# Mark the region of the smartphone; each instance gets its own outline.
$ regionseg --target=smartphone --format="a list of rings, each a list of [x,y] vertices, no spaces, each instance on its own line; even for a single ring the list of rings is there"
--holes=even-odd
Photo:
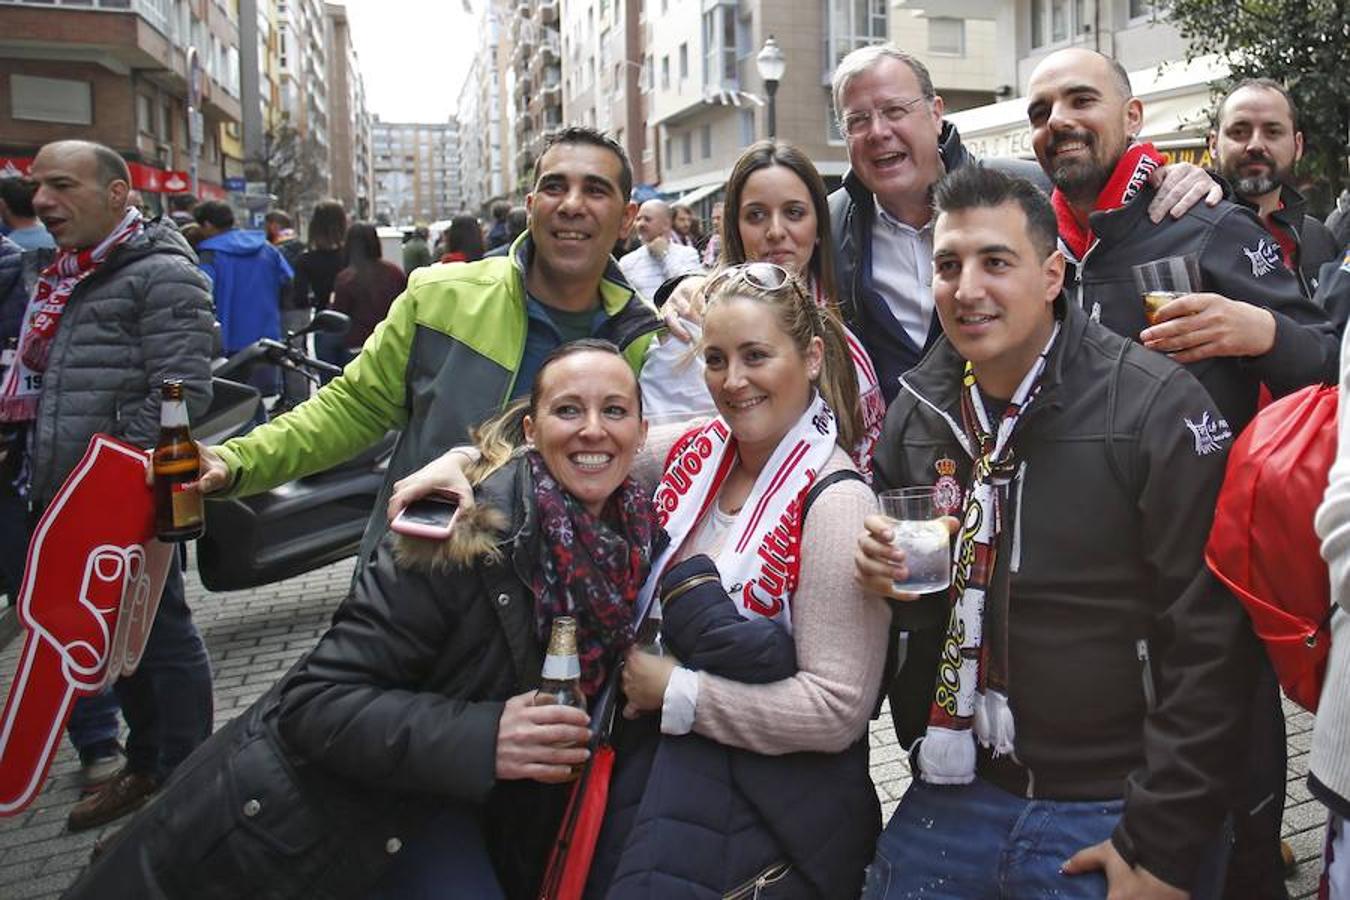
[[[398,514],[391,524],[392,530],[405,535],[431,539],[445,539],[450,535],[459,511],[459,499],[453,496],[437,494],[413,501]]]

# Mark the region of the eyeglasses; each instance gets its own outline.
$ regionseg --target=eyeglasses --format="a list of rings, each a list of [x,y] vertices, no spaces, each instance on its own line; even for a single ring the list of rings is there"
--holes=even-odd
[[[867,133],[874,117],[879,117],[884,123],[897,124],[907,116],[916,105],[924,101],[925,97],[917,97],[910,100],[901,100],[891,101],[876,109],[848,112],[842,117],[841,127],[847,136],[858,137]]]
[[[710,277],[704,289],[704,296],[711,299],[721,290],[739,283],[744,283],[761,290],[772,292],[790,288],[805,297],[805,291],[800,282],[786,269],[773,263],[763,262],[751,262],[726,267],[715,273]]]

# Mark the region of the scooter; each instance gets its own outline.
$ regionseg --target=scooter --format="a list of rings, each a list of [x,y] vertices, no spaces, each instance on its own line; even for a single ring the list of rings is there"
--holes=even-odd
[[[384,478],[397,435],[391,431],[372,447],[339,465],[250,497],[210,500],[205,504],[206,532],[197,542],[197,565],[203,584],[212,592],[247,589],[299,575],[355,554]],[[292,342],[312,332],[344,334],[350,324],[347,315],[322,309],[308,327],[287,335],[285,342],[264,338],[236,353],[213,370],[213,401],[207,413],[193,427],[195,438],[209,445],[246,433],[258,419],[263,400],[256,388],[242,382],[256,365],[270,365],[301,373],[317,386],[320,373],[340,374],[341,369],[309,356]],[[285,402],[280,400],[272,415],[285,411]]]

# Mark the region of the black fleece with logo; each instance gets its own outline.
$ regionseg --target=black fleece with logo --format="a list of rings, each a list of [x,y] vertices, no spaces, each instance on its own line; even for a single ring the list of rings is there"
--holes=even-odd
[[[1135,339],[1146,327],[1141,295],[1132,277],[1133,265],[1194,252],[1199,258],[1203,290],[1271,310],[1276,322],[1275,344],[1266,355],[1248,358],[1213,358],[1186,366],[1213,398],[1236,435],[1256,412],[1259,387],[1263,382],[1277,398],[1312,383],[1337,384],[1340,335],[1319,306],[1303,296],[1298,278],[1283,266],[1279,244],[1250,210],[1225,200],[1212,208],[1200,204],[1179,219],[1168,218],[1156,226],[1146,215],[1155,190],[1146,186],[1120,209],[1090,214],[1090,226],[1099,241],[1066,273],[1065,287],[1070,299],[1115,333]]]
[[[1010,507],[992,580],[1009,585],[1009,698],[1016,722],[1015,765],[980,754],[979,775],[1013,793],[1058,800],[1127,800],[1113,840],[1124,857],[1172,884],[1186,888],[1225,815],[1243,719],[1258,647],[1240,604],[1209,576],[1201,559],[1232,436],[1221,413],[1193,376],[1169,360],[1107,330],[1060,297],[1063,328],[1050,354],[1041,392],[1026,410],[1013,443],[1021,471],[1010,487]],[[874,462],[877,489],[932,484],[955,462],[957,482],[967,486],[973,459],[960,432],[960,387],[964,361],[944,337],[903,379],[901,393],[889,411]],[[916,602],[895,604],[896,627],[910,632],[908,659],[890,693],[898,730],[933,701],[934,661],[949,606],[948,597],[935,593]],[[922,732],[913,727],[900,738],[907,743]]]

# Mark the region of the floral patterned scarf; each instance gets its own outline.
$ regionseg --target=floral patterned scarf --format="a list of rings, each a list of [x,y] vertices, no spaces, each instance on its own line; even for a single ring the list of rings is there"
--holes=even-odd
[[[651,567],[655,512],[649,495],[631,477],[626,479],[608,500],[600,516],[592,516],[578,500],[561,488],[537,451],[529,451],[526,456],[533,476],[539,521],[546,549],[532,586],[536,598],[536,619],[540,641],[547,641],[553,619],[561,614],[576,617],[582,691],[591,698],[599,691],[614,660],[631,644],[634,603]]]

